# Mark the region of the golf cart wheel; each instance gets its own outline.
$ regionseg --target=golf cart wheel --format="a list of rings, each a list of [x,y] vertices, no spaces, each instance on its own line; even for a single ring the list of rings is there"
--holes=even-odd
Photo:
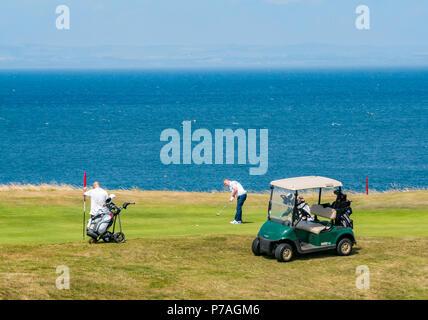
[[[275,258],[280,262],[286,262],[290,261],[293,257],[294,252],[293,248],[290,244],[284,243],[282,243],[278,245],[275,250]]]
[[[252,251],[255,256],[260,256],[261,252],[260,251],[260,240],[259,238],[255,238],[252,243]]]
[[[352,242],[349,238],[342,238],[344,239],[340,240],[337,246],[337,251],[338,255],[345,256],[351,255],[353,243]]]
[[[97,242],[94,238],[90,238],[88,241],[89,244],[95,244]]]
[[[116,243],[121,243],[125,242],[125,236],[122,232],[118,232],[113,235],[113,238]]]
[[[113,234],[111,232],[107,231],[106,234],[103,235],[102,238],[103,241],[108,243],[109,241],[110,243],[113,237]]]

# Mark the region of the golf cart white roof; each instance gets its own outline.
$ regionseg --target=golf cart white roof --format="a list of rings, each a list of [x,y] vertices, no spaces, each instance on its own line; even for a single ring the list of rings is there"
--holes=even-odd
[[[301,177],[297,177],[277,180],[272,181],[271,184],[273,186],[282,188],[290,190],[299,190],[317,188],[329,188],[340,187],[343,185],[340,181],[324,177],[318,176],[305,176]]]

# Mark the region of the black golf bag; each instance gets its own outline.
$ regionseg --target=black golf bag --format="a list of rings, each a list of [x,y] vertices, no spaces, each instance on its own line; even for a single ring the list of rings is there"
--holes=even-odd
[[[340,188],[334,192],[337,196],[336,201],[333,202],[332,207],[336,210],[336,214],[335,225],[346,227],[353,228],[353,220],[349,218],[352,213],[351,202],[351,200],[347,200],[347,195],[342,193],[341,189]]]

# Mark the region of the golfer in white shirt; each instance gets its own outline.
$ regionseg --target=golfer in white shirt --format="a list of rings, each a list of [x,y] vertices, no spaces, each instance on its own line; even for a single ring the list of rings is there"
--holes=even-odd
[[[228,179],[224,179],[223,184],[224,182],[224,185],[228,186],[231,192],[231,196],[230,201],[233,201],[236,196],[237,202],[237,204],[235,218],[231,223],[232,224],[241,224],[242,222],[242,207],[247,197],[247,192],[238,181],[231,181]]]
[[[102,213],[106,213],[108,211],[104,205],[105,205],[106,201],[109,197],[107,192],[103,189],[100,186],[98,182],[94,182],[93,185],[93,189],[92,189],[88,191],[86,187],[84,187],[83,191],[84,191],[83,195],[85,196],[89,196],[91,199],[91,208],[90,213],[91,219],[89,219],[88,224],[88,226],[92,218],[98,214]]]

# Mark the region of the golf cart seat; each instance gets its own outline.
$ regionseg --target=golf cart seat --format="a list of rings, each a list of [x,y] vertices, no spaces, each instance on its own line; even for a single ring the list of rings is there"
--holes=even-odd
[[[319,233],[327,228],[325,225],[318,223],[307,221],[302,220],[296,224],[296,229],[299,229],[307,231],[315,234],[319,234]]]
[[[315,204],[310,207],[311,214],[333,220],[336,218],[336,210],[330,207],[322,207],[324,206],[319,204]],[[296,226],[297,229],[299,229],[307,231],[315,234],[319,234],[322,231],[328,228],[326,225],[314,222],[301,220]]]
[[[310,207],[311,214],[318,216],[320,216],[326,218],[330,220],[334,220],[336,217],[336,210],[330,207],[322,207],[324,206],[319,204],[315,204]]]

